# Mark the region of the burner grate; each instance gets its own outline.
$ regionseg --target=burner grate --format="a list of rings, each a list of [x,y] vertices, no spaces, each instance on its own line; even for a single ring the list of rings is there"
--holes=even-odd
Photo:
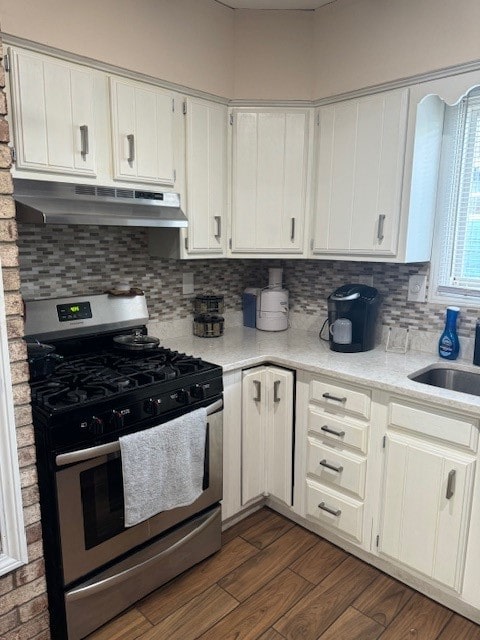
[[[159,348],[146,353],[119,354],[116,348],[100,352],[68,356],[57,366],[54,372],[48,379],[32,384],[32,403],[51,411],[70,407],[74,408],[86,403],[109,398],[130,391],[177,380],[180,388],[182,378],[208,369],[209,365],[200,359],[163,348]]]

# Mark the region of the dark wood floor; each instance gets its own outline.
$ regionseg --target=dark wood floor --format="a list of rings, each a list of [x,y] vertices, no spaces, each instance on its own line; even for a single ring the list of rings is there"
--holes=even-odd
[[[221,551],[156,591],[91,636],[90,640],[284,640],[462,640],[480,640],[480,627],[400,583],[268,509],[262,509],[225,532]]]

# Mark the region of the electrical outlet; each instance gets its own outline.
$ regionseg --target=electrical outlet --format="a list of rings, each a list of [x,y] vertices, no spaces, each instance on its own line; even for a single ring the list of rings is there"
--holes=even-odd
[[[185,272],[187,273],[183,273],[183,295],[190,295],[194,293],[194,274],[191,272]]]
[[[426,298],[426,289],[427,275],[413,275],[409,277],[408,289],[408,293],[407,300],[417,302],[425,302]]]

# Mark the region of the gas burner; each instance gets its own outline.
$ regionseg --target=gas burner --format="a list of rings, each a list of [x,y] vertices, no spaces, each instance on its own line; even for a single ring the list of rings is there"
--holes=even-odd
[[[144,389],[152,389],[152,396],[161,392],[168,384],[168,390],[177,391],[189,386],[191,377],[195,377],[194,383],[198,382],[198,376],[209,376],[208,372],[213,366],[197,358],[162,347],[142,353],[130,352],[119,354],[106,340],[93,349],[82,351],[82,341],[77,341],[74,345],[75,349],[62,353],[62,345],[56,348],[64,357],[47,380],[32,384],[32,404],[51,412],[74,409],[113,398],[134,391],[139,393]]]

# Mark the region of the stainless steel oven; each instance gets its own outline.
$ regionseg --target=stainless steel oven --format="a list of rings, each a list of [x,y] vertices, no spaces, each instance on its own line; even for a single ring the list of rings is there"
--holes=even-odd
[[[137,600],[220,548],[221,534],[223,392],[221,367],[194,357],[155,345],[147,350],[119,350],[117,336],[125,326],[121,337],[146,332],[146,326],[136,324],[147,316],[144,300],[118,301],[107,296],[92,296],[87,299],[60,299],[26,303],[29,328],[37,329],[32,337],[55,346],[59,358],[54,370],[48,377],[31,383],[47,583],[52,639],[57,640],[80,640]],[[132,527],[125,527],[123,481],[119,438],[166,423],[200,407],[206,407],[207,415],[202,493],[192,504],[164,511]],[[136,346],[152,341],[126,340]],[[80,326],[85,321],[89,328]]]
[[[68,637],[72,640],[83,637],[105,621],[105,607],[110,617],[219,548],[220,544],[219,533],[220,508],[215,506],[222,497],[222,401],[218,401],[212,406],[218,410],[208,416],[203,491],[195,502],[187,506],[162,512],[139,524],[129,528],[124,527],[123,487],[119,446],[118,442],[60,455],[56,459],[58,470],[55,475],[57,494],[63,571],[65,584],[76,586],[66,588],[65,597]],[[77,579],[103,566],[109,568],[77,584]]]

